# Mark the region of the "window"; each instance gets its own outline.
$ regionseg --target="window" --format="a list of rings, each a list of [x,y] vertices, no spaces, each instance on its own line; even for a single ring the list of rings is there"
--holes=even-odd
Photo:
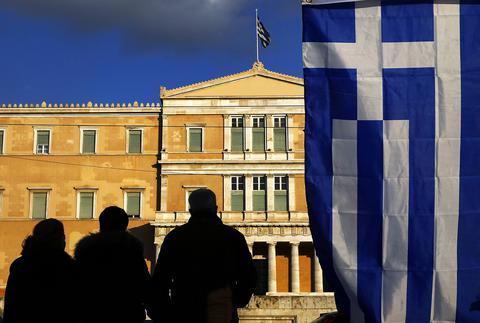
[[[266,186],[266,180],[265,176],[254,176],[253,179],[253,211],[265,211],[266,209],[266,190],[265,192]]]
[[[78,211],[77,209],[79,219],[93,219],[95,210],[95,192],[87,191],[82,191],[78,193]]]
[[[202,128],[188,128],[188,151],[191,152],[202,152],[203,130]]]
[[[50,152],[50,130],[37,130],[36,133],[36,154],[49,154]]]
[[[231,211],[243,211],[244,209],[244,177],[242,176],[232,176],[231,179]]]
[[[286,117],[284,116],[280,116],[282,117],[274,117],[274,151],[286,151],[286,121]]]
[[[288,177],[286,176],[275,176],[274,179],[274,210],[277,211],[287,211],[288,209]]]
[[[1,129],[0,130],[0,154],[3,154],[4,152],[4,142],[5,134],[5,130]]]
[[[128,131],[128,153],[141,153],[142,151],[142,130],[140,129],[131,129],[129,130]]]
[[[47,217],[48,203],[48,192],[44,191],[34,191],[31,195],[31,215],[32,219],[44,219]]]
[[[239,116],[234,116],[236,117],[232,117],[231,139],[231,150],[235,152],[242,151],[243,151],[244,147],[244,140],[243,129],[244,125],[243,121],[243,117]]]
[[[81,152],[84,154],[94,154],[96,151],[96,130],[90,129],[83,129],[82,132],[82,143],[81,148],[82,148]]]
[[[125,192],[125,200],[126,206],[125,208],[127,213],[129,217],[140,218],[141,214],[141,192],[136,192],[130,191],[132,192]]]
[[[253,117],[252,141],[252,150],[255,152],[261,152],[265,151],[265,118],[263,117]]]

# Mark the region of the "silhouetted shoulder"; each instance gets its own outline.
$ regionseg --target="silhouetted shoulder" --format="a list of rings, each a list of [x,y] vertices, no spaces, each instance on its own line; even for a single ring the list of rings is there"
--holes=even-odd
[[[104,233],[96,233],[90,234],[81,239],[77,244],[75,250],[75,258],[81,257],[85,252],[88,253],[92,252],[94,250],[102,250],[120,247],[124,249],[127,248],[133,252],[143,254],[143,246],[141,242],[134,236],[127,232],[108,232]]]

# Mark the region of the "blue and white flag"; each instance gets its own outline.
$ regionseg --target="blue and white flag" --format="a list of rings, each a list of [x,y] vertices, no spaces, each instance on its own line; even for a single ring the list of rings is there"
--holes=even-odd
[[[336,293],[337,308],[351,315],[351,321],[356,323],[397,322],[480,322],[480,1],[430,0],[361,1],[352,2],[321,0],[303,0],[303,54],[306,100],[306,187],[311,227],[317,253],[325,273]]]

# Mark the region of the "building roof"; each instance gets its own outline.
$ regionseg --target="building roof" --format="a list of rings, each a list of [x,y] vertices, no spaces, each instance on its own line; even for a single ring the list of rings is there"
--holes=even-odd
[[[221,77],[173,89],[160,88],[160,96],[162,100],[169,99],[204,98],[224,98],[233,97],[237,98],[246,97],[252,98],[261,97],[267,98],[276,97],[281,97],[285,98],[292,97],[303,97],[303,79],[296,77],[271,71],[265,68],[261,62],[255,62],[251,69],[242,72]]]

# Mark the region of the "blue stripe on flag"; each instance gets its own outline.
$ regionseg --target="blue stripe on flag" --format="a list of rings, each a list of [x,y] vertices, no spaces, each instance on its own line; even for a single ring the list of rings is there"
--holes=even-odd
[[[359,304],[365,315],[365,322],[381,322],[382,263],[382,242],[383,220],[383,121],[358,121],[357,135],[358,139],[357,153],[358,163],[358,254],[358,285],[357,289]]]
[[[355,30],[355,4],[353,3],[346,3],[329,5],[315,6],[302,6],[303,16],[303,42],[339,42],[354,43],[356,39]]]
[[[464,1],[461,7],[461,88],[462,92],[461,133],[460,193],[457,264],[458,268],[457,277],[457,322],[480,322],[480,200],[479,196],[480,188],[480,95],[479,87],[480,81],[480,29],[480,7],[477,2]],[[474,306],[478,309],[473,311],[470,308],[474,302],[479,302]]]
[[[420,1],[416,0],[382,0],[382,38],[383,42],[403,42],[430,41],[434,41],[434,27],[433,0],[424,0]]]
[[[387,120],[410,119],[409,126],[409,170],[410,174],[409,205],[409,245],[407,301],[407,322],[429,322],[432,290],[432,277],[434,246],[435,166],[435,72],[433,68],[407,68],[403,69],[383,69],[384,89],[384,118]]]
[[[325,276],[336,292],[335,297],[337,307],[346,313],[350,312],[349,300],[335,273],[333,266],[332,239],[332,178],[333,174],[332,163],[332,118],[331,113],[333,109],[331,97],[330,79],[346,73],[346,71],[325,69],[304,69],[305,91],[310,94],[305,97],[306,113],[305,148],[308,153],[305,157],[306,188],[309,211],[310,226],[317,254],[320,259]]]

